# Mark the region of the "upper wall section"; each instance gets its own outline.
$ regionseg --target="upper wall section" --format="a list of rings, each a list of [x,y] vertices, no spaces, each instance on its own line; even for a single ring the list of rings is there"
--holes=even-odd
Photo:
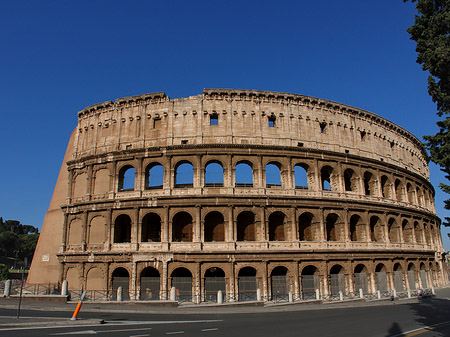
[[[307,96],[265,91],[222,89],[205,89],[203,94],[183,98],[171,99],[162,92],[148,94],[118,99],[114,102],[109,101],[88,107],[78,113],[78,124],[74,150],[72,159],[118,151],[188,144],[242,144],[283,146],[328,151],[359,156],[385,162],[420,175],[428,180],[429,171],[425,156],[425,151],[419,140],[412,134],[395,124],[373,113],[338,103]]]

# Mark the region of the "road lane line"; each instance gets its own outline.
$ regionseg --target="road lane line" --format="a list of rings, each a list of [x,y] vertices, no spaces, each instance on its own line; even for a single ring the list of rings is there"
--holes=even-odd
[[[144,334],[140,335],[131,335],[128,337],[146,337],[151,335],[149,334]]]
[[[184,334],[184,331],[177,331],[173,332],[166,332],[167,335],[178,334]]]
[[[125,329],[105,330],[96,330],[98,331],[92,330],[87,330],[90,332],[85,331],[65,332],[61,333],[57,333],[51,334],[51,336],[66,335],[81,334],[85,332],[91,334],[109,333],[116,332],[125,332],[134,331],[151,330],[151,328],[150,328],[146,327],[148,328],[143,328]]]
[[[391,337],[411,337],[430,331],[442,326],[450,325],[450,321],[446,321],[427,326],[411,330],[394,335],[390,336]]]
[[[216,331],[220,329],[216,328],[210,328],[208,329],[204,329],[200,330],[203,332]]]

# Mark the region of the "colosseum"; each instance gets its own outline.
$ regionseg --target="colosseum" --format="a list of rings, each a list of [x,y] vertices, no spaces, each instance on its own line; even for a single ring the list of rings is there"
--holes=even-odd
[[[78,113],[78,124],[70,139],[28,278],[28,284],[60,283],[67,279],[70,292],[85,290],[103,299],[144,300],[173,300],[198,303],[217,300],[227,302],[254,300],[265,301],[322,299],[385,296],[391,292],[399,294],[446,285],[448,281],[446,268],[442,260],[443,247],[440,232],[440,219],[436,216],[433,187],[430,183],[425,151],[420,141],[408,131],[373,113],[331,101],[301,95],[251,90],[205,89],[201,95],[171,99],[162,92],[123,98],[90,106]]]

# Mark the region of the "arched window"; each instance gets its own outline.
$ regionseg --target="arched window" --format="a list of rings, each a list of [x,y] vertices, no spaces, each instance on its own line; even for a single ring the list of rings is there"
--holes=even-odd
[[[192,301],[192,273],[186,268],[181,267],[174,270],[171,275],[171,286],[176,289],[176,299],[180,302]]]
[[[389,238],[390,242],[396,243],[400,242],[400,232],[399,227],[394,218],[390,218],[388,222],[388,224]]]
[[[189,162],[184,162],[177,164],[175,171],[175,187],[192,187],[193,185],[193,165]]]
[[[365,195],[374,195],[375,193],[374,188],[375,190],[373,174],[369,172],[365,172],[364,175],[364,183]]]
[[[320,289],[320,281],[319,270],[314,266],[310,265],[303,268],[301,275],[302,298],[303,300],[312,299],[316,299],[316,291]]]
[[[331,295],[334,296],[339,295],[340,291],[344,294],[346,294],[345,278],[344,271],[343,267],[339,265],[336,265],[331,268],[330,273],[330,285]]]
[[[164,169],[162,165],[158,163],[152,163],[147,166],[145,173],[145,188],[148,189],[158,189],[163,188]]]
[[[411,184],[409,183],[407,183],[407,188],[408,202],[410,203],[414,203],[415,201],[414,194],[414,190]]]
[[[208,187],[223,187],[223,169],[222,165],[218,162],[210,162],[206,165],[205,172],[205,186]]]
[[[350,237],[351,241],[364,241],[364,236],[365,238],[364,231],[364,225],[362,224],[362,220],[360,216],[355,214],[351,216],[350,221]]]
[[[122,299],[125,300],[129,300],[129,273],[125,268],[119,267],[114,270],[112,274],[112,294],[113,300],[117,300],[117,291],[119,287],[122,287]]]
[[[222,291],[222,296],[225,297],[226,293],[226,282],[225,275],[224,271],[220,268],[212,267],[205,272],[204,279],[205,297],[205,301],[209,301],[217,303],[217,299],[218,291]]]
[[[119,185],[118,187],[119,191],[130,191],[134,190],[135,184],[135,171],[134,167],[130,165],[126,165],[119,170]]]
[[[358,190],[358,180],[355,173],[352,169],[346,169],[344,172],[344,177],[345,191],[352,192],[357,192]]]
[[[314,235],[312,225],[313,215],[310,213],[304,213],[299,216],[298,222],[299,220],[299,240],[302,241],[314,241]]]
[[[423,195],[420,188],[418,187],[417,186],[416,191],[417,199],[419,206],[423,206]]]
[[[414,228],[416,241],[418,243],[423,243],[423,232],[422,228],[419,223],[419,222],[416,221],[414,224]]]
[[[323,166],[321,170],[321,180],[322,190],[330,191],[332,190],[331,183],[331,175],[333,171],[333,169],[329,166]]]
[[[255,216],[253,212],[245,211],[240,213],[237,217],[237,241],[256,241],[256,233]]]
[[[383,226],[380,219],[376,216],[372,216],[370,219],[370,227],[371,241],[376,242],[384,242],[384,235]]]
[[[225,241],[225,237],[224,218],[220,212],[214,211],[209,213],[205,216],[204,225],[204,239],[206,242],[219,241]]]
[[[285,241],[285,215],[281,212],[275,212],[269,215],[269,241]]]
[[[160,300],[160,274],[157,269],[151,267],[147,267],[142,270],[140,277],[140,300]]]
[[[339,218],[337,214],[332,213],[327,216],[326,221],[326,229],[327,241],[338,241],[339,236],[337,232],[336,226]]]
[[[308,166],[305,164],[298,164],[300,165],[295,165],[294,169],[295,187],[297,189],[308,189],[308,178],[307,174],[308,170]]]
[[[413,229],[410,223],[406,220],[404,220],[402,224],[403,236],[404,242],[407,243],[413,243]]]
[[[396,179],[395,182],[395,187],[396,199],[399,201],[404,201],[403,186],[402,182],[398,179]]]
[[[192,242],[193,238],[193,222],[192,218],[190,214],[186,212],[179,212],[173,217],[172,226],[172,242]]]
[[[385,199],[386,198],[392,199],[391,187],[391,183],[389,179],[386,175],[383,175],[381,178],[381,187],[382,195]]]
[[[256,274],[256,269],[249,267],[245,267],[240,269],[238,275],[238,287],[239,301],[252,301],[256,300],[258,285]]]
[[[273,269],[270,276],[271,285],[271,289],[272,301],[276,301],[280,299],[284,299],[288,296],[289,292],[289,280],[287,275],[288,269],[282,266],[278,266]]]
[[[355,267],[354,272],[354,285],[355,291],[359,291],[360,288],[363,292],[363,294],[367,294],[369,293],[368,286],[368,274],[367,269],[364,264],[359,264]]]
[[[235,167],[235,183],[236,187],[253,187],[253,170],[251,164],[248,162],[239,162]]]
[[[273,162],[266,165],[266,187],[273,187],[282,186],[281,181],[280,164],[278,163]]]
[[[159,215],[155,213],[149,213],[144,216],[142,221],[141,242],[161,242],[161,219]]]
[[[127,243],[131,242],[131,219],[128,215],[124,214],[122,214],[117,217],[114,224],[114,243]]]

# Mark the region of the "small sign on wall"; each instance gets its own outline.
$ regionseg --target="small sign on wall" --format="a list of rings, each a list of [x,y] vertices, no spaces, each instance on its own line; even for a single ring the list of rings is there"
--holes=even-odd
[[[42,255],[42,262],[49,262],[50,258],[49,254],[46,254]]]

